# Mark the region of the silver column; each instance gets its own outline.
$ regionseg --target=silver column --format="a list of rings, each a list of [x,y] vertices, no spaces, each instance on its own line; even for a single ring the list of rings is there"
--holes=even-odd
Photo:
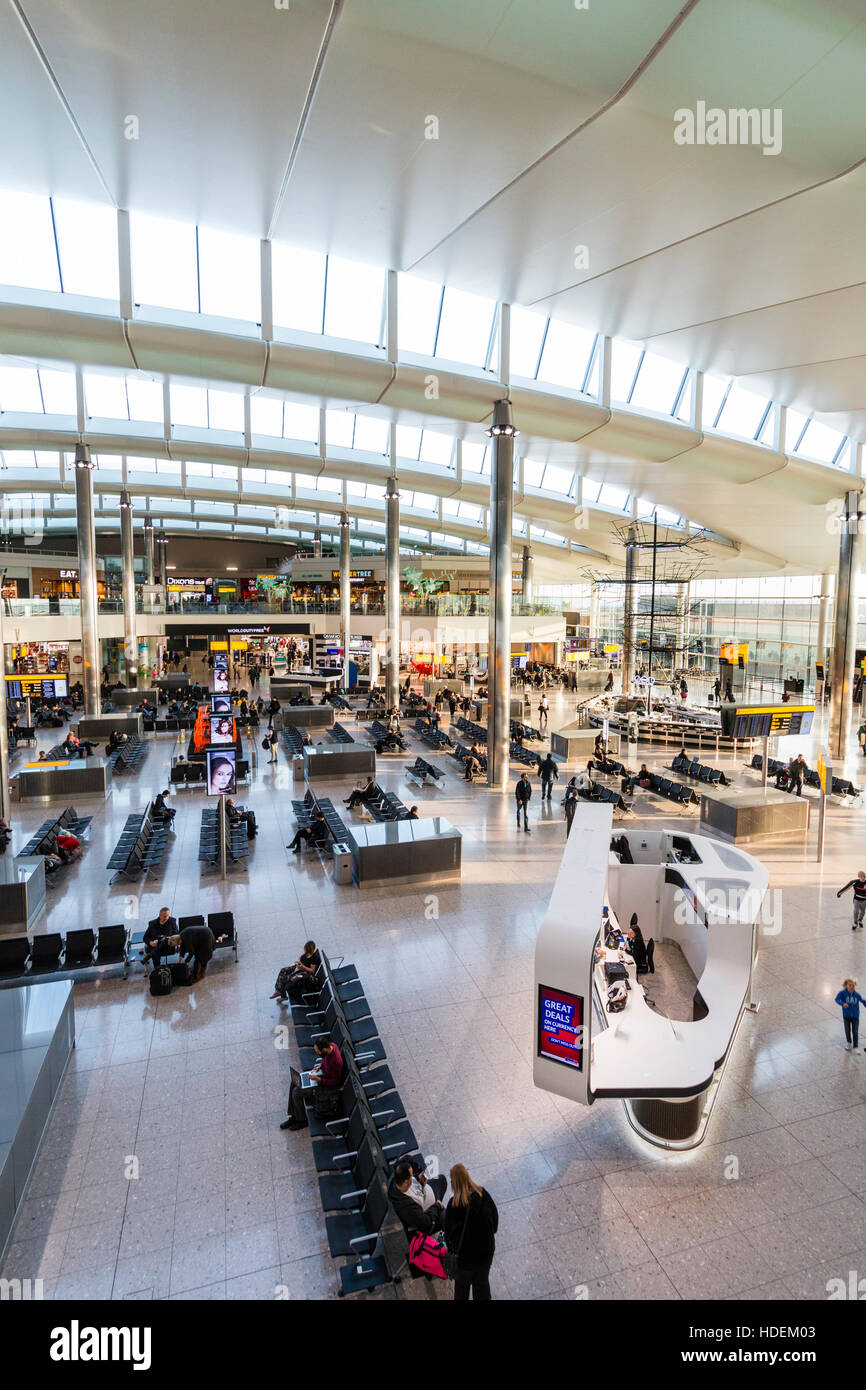
[[[387,707],[399,706],[400,611],[399,532],[399,495],[396,475],[388,478],[385,500],[386,516],[386,579],[385,602],[386,656],[385,691]]]
[[[832,601],[831,592],[831,575],[827,573],[821,576],[821,592],[819,602],[817,628],[816,653],[815,661],[826,665],[828,652],[827,635],[828,618],[830,614]]]
[[[622,694],[629,694],[634,667],[635,618],[637,589],[636,585],[638,552],[636,527],[632,526],[629,530],[626,546],[625,581],[622,665]]]
[[[124,489],[120,495],[122,588],[124,631],[125,683],[128,688],[136,688],[138,681],[138,648],[136,632],[136,600],[132,514],[132,502],[128,491]]]
[[[97,716],[100,712],[100,653],[98,633],[98,613],[93,496],[92,463],[88,446],[79,443],[75,452],[75,480],[82,645],[84,701],[85,716]]]
[[[841,528],[834,622],[834,634],[831,670],[831,687],[829,745],[829,758],[840,773],[845,759],[852,715],[852,691],[856,636],[857,610],[857,586],[859,562],[859,494],[853,490],[845,493],[844,510],[840,519]]]
[[[687,641],[686,634],[686,619],[688,604],[688,584],[680,583],[677,587],[677,612],[676,651],[673,663],[674,670],[678,667],[686,670],[688,666],[688,654],[686,648]]]
[[[488,733],[487,740],[488,786],[500,791],[507,791],[509,783],[511,633],[512,587],[512,548],[514,442],[515,434],[510,400],[495,402],[493,423],[488,433],[493,439],[490,493],[490,597],[488,643]]]
[[[154,534],[152,518],[146,513],[144,520],[144,530],[146,573],[146,581],[148,585],[153,585],[155,581],[154,546]]]
[[[592,650],[599,639],[600,590],[598,584],[592,583],[590,587],[589,622],[589,638]]]
[[[157,543],[158,549],[157,555],[158,563],[158,583],[165,589],[167,582],[167,538],[164,532],[160,532]],[[165,594],[163,598],[165,601]]]
[[[340,522],[340,632],[343,651],[343,689],[349,689],[349,677],[350,615],[351,611],[350,604],[351,585],[350,572],[350,526],[348,514],[343,512]]]
[[[5,654],[3,624],[3,602],[0,598],[0,816],[10,821],[10,800],[8,786],[9,767],[7,713],[5,674]],[[2,578],[6,570],[0,572],[0,587],[2,587]]]
[[[531,604],[533,600],[534,581],[533,577],[534,573],[533,555],[529,546],[524,546],[522,554],[522,580],[523,604]]]
[[[322,554],[322,539],[320,530],[314,530],[313,551],[314,558],[321,558]]]

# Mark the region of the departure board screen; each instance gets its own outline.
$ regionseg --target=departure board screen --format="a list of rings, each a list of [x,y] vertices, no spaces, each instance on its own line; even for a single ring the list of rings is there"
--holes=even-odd
[[[68,681],[66,677],[45,678],[37,675],[6,676],[6,698],[19,699],[30,697],[40,697],[53,700],[68,697]]]
[[[723,705],[721,710],[723,734],[738,739],[763,738],[770,736],[804,735],[810,732],[814,716],[814,705],[790,704],[747,706]]]

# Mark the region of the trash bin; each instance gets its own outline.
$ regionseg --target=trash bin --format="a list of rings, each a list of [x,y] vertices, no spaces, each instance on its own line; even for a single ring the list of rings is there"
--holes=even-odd
[[[334,882],[341,885],[351,884],[353,879],[353,858],[349,846],[344,843],[334,843],[333,850]]]

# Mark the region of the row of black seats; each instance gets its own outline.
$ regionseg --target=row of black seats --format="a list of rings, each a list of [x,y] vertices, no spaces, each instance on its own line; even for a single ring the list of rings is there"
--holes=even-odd
[[[90,825],[92,817],[78,817],[74,806],[68,806],[59,817],[46,819],[20,852],[21,857],[49,854],[58,834],[65,831],[79,838]]]
[[[446,733],[426,720],[420,718],[415,721],[414,728],[423,743],[434,749],[449,748],[453,747],[453,741]]]
[[[341,723],[335,722],[330,732],[335,740],[341,744],[351,744],[355,742],[353,737]]]
[[[284,723],[282,729],[282,739],[287,752],[291,756],[302,753],[304,745],[304,737],[298,727],[294,725]]]
[[[463,733],[471,737],[472,740],[478,742],[486,742],[487,738],[487,728],[483,725],[469,720],[462,715],[459,715],[456,721],[456,727]]]
[[[148,744],[138,734],[133,734],[128,737],[127,741],[119,746],[115,753],[109,756],[114,774],[134,771],[138,766],[147,752]]]
[[[386,752],[405,751],[405,742],[402,731],[393,732],[378,719],[374,719],[370,726],[370,733],[376,747],[377,752]]]
[[[861,796],[861,789],[848,779],[832,777],[831,794],[855,798]],[[788,777],[788,764],[781,760],[768,758],[768,775],[775,778],[781,773]],[[803,778],[804,784],[820,790],[821,786],[820,778],[817,770],[806,768]],[[752,757],[750,766],[755,770],[761,771],[763,766],[763,755],[757,754]]]
[[[220,860],[219,808],[215,807],[204,807],[201,816],[200,837],[198,857],[199,861],[212,864]],[[225,829],[226,851],[229,859],[234,862],[249,857],[248,835],[246,821],[231,822],[226,816]],[[237,808],[243,815],[244,807]]]
[[[679,805],[698,803],[699,799],[692,788],[684,784],[678,783],[654,773],[650,773],[648,779],[648,786],[638,781],[640,774],[634,774],[629,778],[628,789],[630,793],[634,792],[635,786],[639,785],[645,790],[649,790]]]
[[[218,911],[207,915],[207,921],[202,914],[181,916],[177,919],[178,931],[183,931],[186,927],[207,925],[213,934],[215,942],[215,951],[231,950],[236,963],[238,959],[238,938],[232,911]],[[144,931],[136,931],[129,936],[129,962],[139,959],[144,950]],[[168,963],[179,958],[179,953],[161,949],[160,960]]]
[[[673,770],[709,785],[717,785],[726,786],[730,785],[730,781],[721,770],[700,763],[700,759],[692,759],[681,753],[674,758],[671,766]]]
[[[45,975],[122,965],[124,977],[128,967],[128,932],[123,923],[99,928],[96,934],[91,928],[67,931],[65,938],[60,932],[34,936],[31,942],[26,935],[0,938],[0,981],[13,983]]]
[[[312,824],[317,811],[321,811],[325,819],[326,833],[322,838],[322,845],[332,840],[336,843],[345,842],[347,835],[346,825],[329,798],[319,798],[308,788],[302,800],[293,800],[292,805],[297,823],[300,828],[307,828]],[[311,842],[311,847],[320,847]]]
[[[457,762],[465,768],[466,759],[470,752],[470,748],[457,741],[454,750],[454,757]],[[480,762],[480,770],[482,774],[486,775],[486,755],[482,755]]]
[[[534,768],[538,766],[540,754],[532,752],[513,740],[510,745],[510,756],[513,760]]]
[[[151,805],[144,814],[133,814],[128,817],[123,830],[106,867],[115,871],[110,883],[116,882],[118,878],[134,879],[161,864],[165,854],[171,829],[170,825],[154,818]]]
[[[417,782],[419,786],[429,784],[440,785],[444,774],[428,762],[419,756],[412,765],[407,765],[405,769],[409,778]]]
[[[337,1114],[330,1119],[317,1115],[312,1090],[307,1113],[329,1248],[332,1257],[348,1259],[340,1269],[340,1296],[393,1281],[380,1240],[390,1218],[388,1191],[396,1160],[409,1155],[420,1172],[425,1162],[418,1152],[418,1143],[387,1062],[386,1051],[353,965],[332,967],[324,953],[310,993],[291,1009],[302,1069],[308,1070],[316,1064],[315,1043],[326,1036],[338,1046],[343,1060],[343,1075],[337,1098]]]
[[[532,740],[542,740],[541,732],[524,721],[510,720],[510,730],[512,739],[516,739],[518,731],[522,731],[522,737]]]

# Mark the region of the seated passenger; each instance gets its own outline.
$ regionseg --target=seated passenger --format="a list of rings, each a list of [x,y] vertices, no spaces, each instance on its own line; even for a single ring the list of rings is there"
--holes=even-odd
[[[164,798],[170,794],[168,789],[164,789],[158,794],[153,803],[152,810],[152,815],[153,819],[159,822],[171,824],[176,814],[176,810],[167,806]]]
[[[361,801],[367,801],[375,797],[376,791],[376,783],[375,776],[370,774],[363,788],[353,790],[348,798],[344,799],[344,803],[351,809],[358,805]]]
[[[651,775],[645,762],[641,767],[637,776],[637,784],[643,788],[651,788]]]
[[[343,1059],[339,1049],[328,1037],[325,1036],[314,1041],[314,1049],[319,1059],[310,1074],[321,1087],[338,1087],[341,1083],[343,1075]],[[294,1130],[307,1127],[306,1108],[304,1098],[305,1093],[301,1085],[300,1074],[292,1067],[290,1091],[287,1109],[289,1118],[281,1124],[280,1128]]]
[[[177,923],[167,906],[163,906],[160,910],[157,918],[149,921],[143,937],[143,942],[145,949],[143,953],[143,962],[151,961],[154,965],[158,964],[161,956],[171,954],[171,950],[167,941],[177,935]]]
[[[301,841],[306,841],[312,846],[320,845],[327,839],[328,829],[323,811],[317,810],[310,825],[306,827],[299,827],[292,841],[286,847],[291,849],[293,853],[301,853]]]
[[[81,857],[81,843],[76,836],[63,829],[56,837],[56,843],[60,856],[66,863]]]
[[[398,1160],[388,1191],[388,1196],[394,1211],[407,1233],[420,1232],[426,1235],[443,1228],[444,1221],[444,1211],[442,1202],[447,1188],[447,1179],[443,1173],[428,1180],[423,1171],[419,1171],[409,1158]]]
[[[310,989],[315,975],[321,962],[321,958],[314,941],[310,940],[305,943],[303,953],[293,965],[281,968],[276,978],[274,991],[270,997],[285,1002],[290,996],[297,998],[306,989]]]

